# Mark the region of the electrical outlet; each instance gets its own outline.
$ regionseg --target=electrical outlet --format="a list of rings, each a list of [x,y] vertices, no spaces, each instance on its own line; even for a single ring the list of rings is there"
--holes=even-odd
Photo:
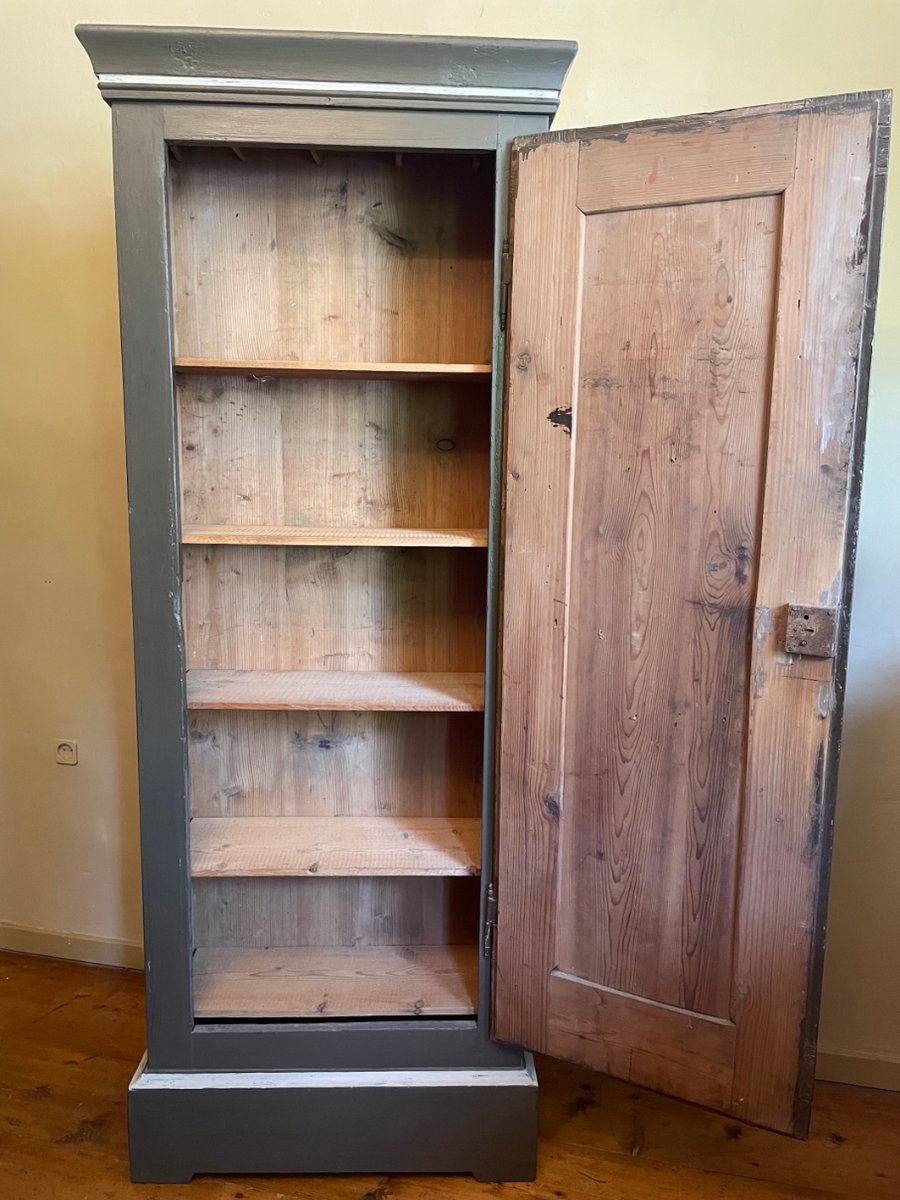
[[[55,752],[55,759],[58,764],[67,765],[77,765],[78,761],[78,745],[77,741],[70,739],[61,739],[56,741]]]

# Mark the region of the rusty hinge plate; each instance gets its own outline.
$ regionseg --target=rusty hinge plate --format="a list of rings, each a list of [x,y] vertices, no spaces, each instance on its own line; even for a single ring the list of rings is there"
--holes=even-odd
[[[787,653],[826,658],[834,657],[835,651],[837,609],[832,607],[801,606],[803,605],[788,605],[785,641],[785,649]]]
[[[497,915],[497,898],[496,885],[492,882],[488,888],[485,903],[485,913],[482,950],[484,957],[490,957],[493,952]]]
[[[512,277],[512,258],[508,240],[503,240],[500,262],[500,295],[499,316],[500,330],[505,332],[507,323],[508,311],[509,290]]]

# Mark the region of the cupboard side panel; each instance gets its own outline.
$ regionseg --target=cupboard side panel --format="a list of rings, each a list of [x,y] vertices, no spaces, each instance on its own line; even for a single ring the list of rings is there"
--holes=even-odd
[[[115,194],[131,548],[146,978],[148,1064],[153,1070],[184,1069],[191,1066],[191,902],[188,860],[187,747],[181,593],[175,403],[171,369],[170,285],[168,268],[166,151],[162,135],[162,111],[155,105],[120,103],[113,105]]]

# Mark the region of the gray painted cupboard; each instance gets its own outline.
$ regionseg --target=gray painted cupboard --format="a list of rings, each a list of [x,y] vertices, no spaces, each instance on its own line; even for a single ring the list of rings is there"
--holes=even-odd
[[[147,996],[147,1053],[128,1091],[133,1179],[177,1182],[197,1172],[468,1171],[485,1180],[529,1179],[535,1172],[537,1087],[530,1050],[546,1052],[799,1136],[808,1122],[890,99],[876,92],[600,129],[547,132],[575,46],[564,42],[85,26],[77,28],[112,110],[134,608]]]

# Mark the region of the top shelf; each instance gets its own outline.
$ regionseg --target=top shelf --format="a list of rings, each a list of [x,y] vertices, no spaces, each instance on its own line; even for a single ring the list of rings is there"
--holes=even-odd
[[[175,370],[182,373],[321,378],[354,378],[372,380],[418,380],[448,378],[474,378],[491,376],[490,364],[474,363],[408,363],[269,360],[248,359],[244,360],[178,357],[174,361]]]

